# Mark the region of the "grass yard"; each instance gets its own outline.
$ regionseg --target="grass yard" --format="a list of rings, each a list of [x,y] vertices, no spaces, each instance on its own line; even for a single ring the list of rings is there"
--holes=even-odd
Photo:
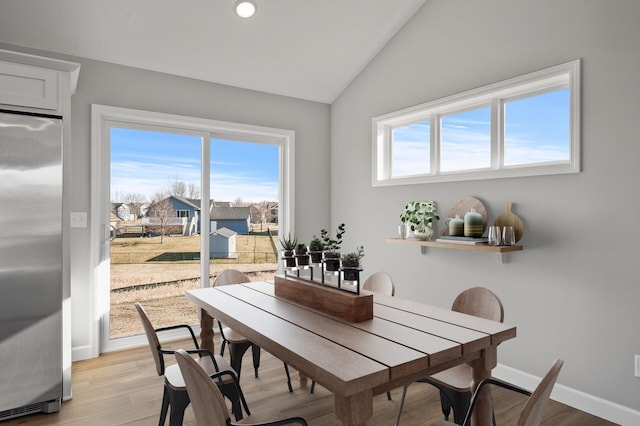
[[[140,301],[148,312],[158,312],[153,318],[163,318],[154,326],[158,327],[181,323],[194,324],[198,322],[195,306],[184,298],[184,290],[200,287],[200,235],[165,237],[162,244],[159,237],[142,237],[116,238],[111,244],[111,286],[110,337],[114,338],[143,333],[142,326],[132,303]],[[269,236],[266,234],[236,235],[236,249],[239,253],[237,257],[229,259],[210,259],[210,286],[214,277],[223,270],[233,268],[245,272],[253,280],[272,279],[277,270],[276,258],[269,240]]]

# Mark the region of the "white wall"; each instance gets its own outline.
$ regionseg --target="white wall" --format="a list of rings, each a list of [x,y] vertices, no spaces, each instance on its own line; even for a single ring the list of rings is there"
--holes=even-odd
[[[636,328],[640,322],[638,268],[640,227],[636,225],[640,210],[638,129],[640,113],[640,2],[632,0],[594,1],[430,0],[338,98],[331,110],[331,224],[346,222],[345,248],[365,244],[365,274],[387,269],[396,281],[397,295],[446,307],[462,289],[480,284],[495,291],[505,304],[506,322],[517,326],[518,337],[501,345],[498,363],[541,377],[557,356],[566,361],[558,382],[568,387],[640,411],[640,378],[634,377],[634,354],[640,354],[640,338]],[[573,60],[583,58],[582,117],[582,170],[580,174],[371,188],[371,117]],[[436,199],[443,219],[455,201],[470,194],[485,202],[491,222],[504,211],[505,202],[514,202],[514,211],[525,221],[524,251],[507,255],[503,265],[494,254],[431,248],[423,256],[417,248],[387,244],[385,238],[397,235],[398,217],[406,200]]]
[[[90,213],[91,115],[91,104],[98,104],[285,129],[295,130],[296,192],[295,196],[296,234],[305,241],[329,223],[329,171],[327,166],[329,155],[329,105],[242,89],[106,63],[18,47],[0,43],[1,48],[68,60],[81,63],[80,77],[77,90],[72,99],[72,145],[66,148],[71,150],[71,187],[66,191],[70,197],[70,211]],[[75,359],[90,352],[91,334],[97,320],[90,317],[89,310],[93,303],[90,296],[91,283],[89,227],[71,229],[71,253],[72,343]]]

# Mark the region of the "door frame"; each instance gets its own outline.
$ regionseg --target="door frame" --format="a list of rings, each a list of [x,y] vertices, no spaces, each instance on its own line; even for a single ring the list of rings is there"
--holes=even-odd
[[[109,230],[110,196],[110,128],[120,123],[121,127],[160,131],[164,129],[173,133],[185,133],[203,136],[202,159],[210,159],[210,139],[228,139],[248,142],[269,143],[279,146],[279,187],[278,196],[279,210],[278,235],[288,235],[294,228],[295,131],[289,130],[154,112],[102,105],[92,104],[91,202],[90,225],[91,271],[89,295],[92,302],[90,311],[92,322],[89,351],[94,358],[101,353],[147,345],[144,334],[109,340],[110,285]],[[201,161],[201,194],[203,199],[210,199],[210,178],[209,161]],[[209,262],[201,262],[201,276],[209,276]],[[201,220],[205,224],[209,222],[209,211],[203,208]],[[208,245],[201,238],[201,250],[208,256]]]

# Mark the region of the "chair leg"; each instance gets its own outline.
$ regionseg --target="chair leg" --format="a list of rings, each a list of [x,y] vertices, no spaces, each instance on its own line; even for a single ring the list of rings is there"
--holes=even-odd
[[[444,420],[449,420],[449,418],[451,410],[451,404],[448,397],[447,396],[441,389],[440,391],[441,407],[443,415],[444,415]]]
[[[159,426],[164,426],[169,406],[169,390],[167,385],[165,384],[163,391],[163,397],[162,401],[160,417],[159,422]]]
[[[170,409],[170,426],[181,426],[183,423],[184,413],[187,406],[189,405],[190,401],[187,391],[176,391],[169,389]]]
[[[315,385],[315,380],[312,380],[312,382],[310,388],[310,394],[313,394],[314,393]]]
[[[231,366],[237,374],[238,380],[240,380],[241,373],[242,359],[244,354],[252,345],[249,341],[244,343],[237,344],[233,343],[229,343],[229,347],[231,358]]]
[[[258,371],[260,363],[261,348],[258,346],[254,344],[251,345],[252,349],[252,355],[254,370],[254,374],[255,378],[258,378]]]
[[[248,416],[251,414],[245,399],[240,390],[232,383],[228,384],[224,384],[219,386],[222,394],[231,401],[232,407],[231,411],[237,422],[243,418],[243,414],[242,410],[243,406]]]
[[[445,405],[442,401],[443,399],[447,399],[454,412],[454,422],[457,424],[462,425],[465,417],[469,408],[472,395],[471,392],[457,392],[447,388],[440,389],[442,406],[444,415],[448,417],[448,413],[444,413],[444,409]]]
[[[283,363],[287,379],[287,383],[288,387],[290,393],[293,392],[290,375],[288,367],[286,363]]]
[[[226,343],[227,343],[225,339],[222,339],[220,354],[220,356],[224,356],[225,346],[226,348]]]
[[[398,426],[400,422],[400,418],[402,413],[403,407],[405,401],[406,395],[408,388],[411,383],[404,385],[401,399],[397,416],[396,422],[396,426]]]

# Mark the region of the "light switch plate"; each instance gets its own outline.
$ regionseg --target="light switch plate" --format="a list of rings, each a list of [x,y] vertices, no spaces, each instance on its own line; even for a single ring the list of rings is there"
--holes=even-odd
[[[640,377],[640,355],[635,355],[635,375],[636,377]]]
[[[73,228],[86,228],[87,226],[87,213],[85,212],[71,212],[70,221],[70,227]]]

